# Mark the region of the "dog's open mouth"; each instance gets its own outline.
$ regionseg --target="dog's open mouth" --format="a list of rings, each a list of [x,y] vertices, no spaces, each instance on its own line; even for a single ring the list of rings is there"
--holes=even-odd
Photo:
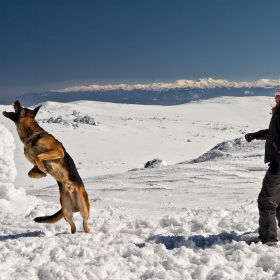
[[[16,114],[18,111],[18,109],[16,105],[15,104],[14,102],[12,105],[15,111]]]
[[[20,113],[22,108],[20,103],[19,101],[15,101],[12,105],[14,109],[15,112],[8,112],[4,111],[3,114],[6,117],[10,119],[15,122],[16,121],[18,120]]]

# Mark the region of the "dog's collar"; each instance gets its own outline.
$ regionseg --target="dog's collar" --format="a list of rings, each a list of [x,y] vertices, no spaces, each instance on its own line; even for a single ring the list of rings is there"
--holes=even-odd
[[[37,131],[32,134],[32,135],[28,137],[26,141],[25,140],[24,145],[25,145],[34,137],[38,135],[44,133],[48,133],[46,131],[40,130],[42,131]]]

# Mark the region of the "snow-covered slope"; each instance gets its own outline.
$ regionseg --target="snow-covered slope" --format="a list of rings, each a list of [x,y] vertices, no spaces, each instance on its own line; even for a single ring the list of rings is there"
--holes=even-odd
[[[18,140],[13,124],[4,118],[0,118],[0,140],[5,149],[0,150],[0,162],[5,162],[9,158],[9,168],[2,168],[0,199],[0,278],[9,279],[278,279],[280,253],[279,248],[269,247],[258,244],[247,245],[250,238],[257,235],[258,215],[256,200],[266,168],[263,162],[264,141],[244,142],[244,133],[267,127],[270,118],[269,111],[273,100],[266,97],[229,98],[225,97],[170,107],[129,105],[89,102],[82,102],[63,104],[49,102],[43,105],[39,118],[43,127],[62,141],[78,166],[89,194],[91,205],[90,234],[83,233],[81,215],[75,215],[78,233],[71,236],[68,224],[63,220],[53,225],[35,224],[32,219],[39,215],[51,214],[59,209],[58,188],[52,178],[33,180],[33,187],[27,177],[27,172],[31,167],[23,157],[22,145]],[[88,115],[99,122],[98,126],[73,122],[78,111],[82,117]],[[155,158],[163,159],[168,165],[156,168],[144,168],[144,163]],[[44,122],[50,118],[60,116],[65,122]],[[2,110],[12,109],[1,105]],[[13,182],[16,169],[18,174]]]

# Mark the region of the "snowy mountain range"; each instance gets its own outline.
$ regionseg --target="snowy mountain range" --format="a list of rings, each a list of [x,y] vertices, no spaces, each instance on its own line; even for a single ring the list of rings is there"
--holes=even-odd
[[[47,101],[66,102],[81,100],[86,100],[118,103],[131,104],[158,105],[175,105],[187,103],[194,100],[201,99],[207,99],[222,96],[272,96],[275,88],[280,86],[280,80],[263,79],[253,82],[233,82],[220,79],[205,78],[197,80],[179,80],[169,83],[162,83],[140,84],[130,85],[126,84],[112,85],[105,85],[75,86],[57,90],[52,90],[47,92],[33,93],[26,94],[16,97],[0,100],[0,104],[10,104],[16,99],[20,100],[23,105],[30,106]]]

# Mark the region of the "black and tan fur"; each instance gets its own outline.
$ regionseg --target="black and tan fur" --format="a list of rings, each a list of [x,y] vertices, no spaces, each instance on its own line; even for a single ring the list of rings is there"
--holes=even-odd
[[[87,224],[89,217],[90,207],[87,193],[84,187],[84,185],[78,173],[74,162],[61,143],[39,126],[35,119],[35,117],[41,106],[39,106],[32,110],[22,107],[19,101],[15,101],[13,105],[15,112],[3,112],[4,116],[10,119],[15,123],[20,140],[24,143],[24,153],[26,157],[34,166],[27,175],[32,178],[41,178],[49,174],[57,181],[59,188],[61,208],[58,212],[51,216],[39,217],[34,219],[35,222],[44,223],[54,223],[63,218],[71,225],[71,233],[76,233],[76,227],[72,219],[73,212],[80,212],[83,218],[83,227],[85,232],[89,233],[90,231]]]

